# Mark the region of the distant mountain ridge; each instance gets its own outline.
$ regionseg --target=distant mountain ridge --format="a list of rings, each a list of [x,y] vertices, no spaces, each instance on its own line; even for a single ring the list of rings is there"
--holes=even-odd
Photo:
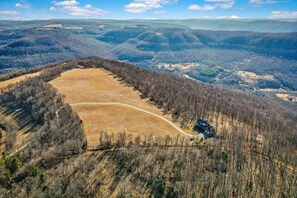
[[[297,32],[297,19],[186,19],[182,20],[176,19],[162,19],[158,20],[156,19],[147,20],[149,19],[119,20],[113,20],[103,19],[99,20],[91,19],[82,19],[78,20],[72,19],[68,19],[66,20],[45,20],[23,21],[0,21],[0,30],[17,29],[40,27],[41,26],[54,23],[60,23],[67,26],[69,24],[90,24],[94,26],[102,24],[110,24],[116,26],[123,26],[142,25],[158,27],[176,27],[194,29],[216,30],[239,31],[267,32],[281,33],[292,32]]]
[[[69,59],[93,56],[133,63],[139,66],[156,70],[168,71],[180,75],[188,75],[193,78],[205,82],[234,87],[251,87],[241,80],[235,72],[242,71],[252,72],[258,75],[271,75],[271,79],[263,79],[251,88],[279,88],[297,90],[297,32],[285,33],[267,33],[240,31],[221,31],[194,29],[194,25],[201,24],[212,26],[217,25],[225,28],[232,26],[250,28],[249,24],[259,23],[253,27],[260,29],[272,31],[266,24],[280,28],[286,23],[295,28],[297,22],[293,20],[263,20],[259,21],[247,20],[200,20],[59,20],[37,21],[0,21],[2,31],[0,31],[0,73],[5,73],[17,69],[30,67]]]

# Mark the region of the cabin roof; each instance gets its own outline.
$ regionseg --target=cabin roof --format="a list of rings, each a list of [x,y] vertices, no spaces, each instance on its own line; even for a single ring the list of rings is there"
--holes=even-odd
[[[198,119],[197,124],[199,126],[204,129],[208,129],[210,127],[210,123],[209,125],[208,121],[200,119]]]
[[[215,130],[213,126],[209,124],[207,120],[199,119],[198,119],[196,123],[196,125],[198,128],[198,132],[204,133],[205,136],[209,137],[213,137],[215,133]]]

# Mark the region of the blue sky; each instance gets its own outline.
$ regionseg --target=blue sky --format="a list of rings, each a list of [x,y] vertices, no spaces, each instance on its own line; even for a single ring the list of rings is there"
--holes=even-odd
[[[46,19],[53,19],[84,18],[107,19],[175,19],[198,18],[279,18],[297,18],[297,0],[65,0],[67,1],[59,0],[0,0],[0,19],[19,20]]]

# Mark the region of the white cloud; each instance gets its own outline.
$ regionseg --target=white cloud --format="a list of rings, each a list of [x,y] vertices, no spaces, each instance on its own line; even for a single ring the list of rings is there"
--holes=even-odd
[[[190,5],[188,9],[194,11],[208,11],[213,10],[217,8],[226,9],[232,8],[234,6],[235,2],[235,0],[205,0],[203,1],[207,4],[202,5],[198,5],[196,4]]]
[[[163,8],[163,6],[161,5],[170,4],[177,2],[179,0],[133,0],[132,2],[126,5],[125,6],[125,11],[132,13],[143,13],[149,10],[159,8]]]
[[[51,2],[56,6],[69,7],[71,7],[78,6],[79,4],[80,3],[75,0],[67,0],[65,1],[59,2],[55,1]]]
[[[79,2],[75,0],[66,0],[68,1],[63,1],[59,2],[55,1],[52,2],[54,6],[49,9],[51,11],[65,12],[70,15],[73,16],[89,16],[100,15],[104,15],[108,13],[108,12],[103,10],[99,8],[94,8],[92,5],[88,4],[82,7],[79,6]]]
[[[206,5],[202,6],[196,5],[191,5],[189,8],[189,10],[196,11],[201,11],[199,10],[203,11],[207,11],[215,9],[217,7],[214,5]]]
[[[274,4],[279,3],[288,2],[288,0],[249,0],[249,3],[254,6],[258,6],[264,4]]]
[[[152,8],[149,7],[149,6],[143,3],[131,3],[127,5],[126,4],[125,9],[126,11],[132,13],[142,13]]]
[[[18,15],[19,13],[20,12],[8,10],[0,10],[0,15]]]
[[[52,7],[51,6],[50,11],[56,11],[59,10],[55,7]]]
[[[295,12],[279,11],[274,11],[270,14],[272,15],[268,18],[281,19],[286,19],[293,18],[297,18],[297,11]]]
[[[240,19],[241,17],[234,15],[230,15],[232,16],[221,16],[215,17],[218,19]]]
[[[15,7],[25,9],[30,9],[31,7],[29,4],[17,3],[16,2]]]

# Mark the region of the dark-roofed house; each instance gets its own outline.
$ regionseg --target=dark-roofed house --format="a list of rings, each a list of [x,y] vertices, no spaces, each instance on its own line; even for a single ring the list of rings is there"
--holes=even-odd
[[[199,133],[201,133],[206,137],[213,137],[215,134],[215,130],[213,126],[208,123],[208,121],[202,119],[198,119],[196,123],[196,127]]]

